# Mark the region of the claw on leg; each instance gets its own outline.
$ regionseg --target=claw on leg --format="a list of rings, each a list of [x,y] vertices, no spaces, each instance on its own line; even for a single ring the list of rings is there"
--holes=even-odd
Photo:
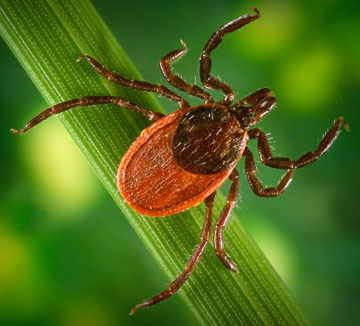
[[[235,168],[229,178],[232,182],[228,196],[226,205],[221,212],[219,217],[216,223],[214,234],[214,248],[216,253],[218,257],[222,262],[226,268],[235,273],[238,273],[238,270],[235,264],[224,251],[223,231],[228,223],[231,213],[237,202],[237,198],[239,189],[239,175]]]

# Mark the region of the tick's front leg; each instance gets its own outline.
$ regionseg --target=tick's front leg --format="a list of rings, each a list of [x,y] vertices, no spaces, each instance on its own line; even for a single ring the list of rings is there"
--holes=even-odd
[[[237,18],[224,25],[217,30],[213,34],[208,41],[204,48],[200,58],[200,77],[204,87],[213,90],[221,89],[224,94],[224,99],[222,104],[228,105],[235,99],[235,95],[231,87],[219,79],[214,77],[210,74],[212,65],[212,61],[211,54],[214,49],[221,43],[223,36],[234,31],[239,29],[251,22],[259,18],[260,14],[258,10],[254,7],[250,7],[251,10],[255,12],[255,14],[249,15],[247,14]]]
[[[92,57],[88,55],[83,55],[78,57],[77,61],[80,61],[82,59],[86,59],[92,68],[102,76],[107,79],[111,82],[115,83],[137,90],[156,93],[161,96],[165,97],[173,101],[177,102],[179,108],[184,108],[189,106],[188,102],[184,99],[166,87],[165,86],[152,84],[148,82],[139,80],[129,79],[123,76],[116,74],[109,70],[96,60]]]
[[[205,103],[210,103],[214,102],[210,94],[206,92],[197,86],[195,85],[191,85],[187,83],[182,79],[176,75],[171,72],[171,63],[178,59],[187,52],[187,50],[185,42],[181,41],[182,46],[183,44],[183,49],[179,50],[175,50],[171,52],[165,56],[160,60],[160,67],[162,72],[164,76],[171,85],[181,90],[186,92],[191,95],[205,100]]]

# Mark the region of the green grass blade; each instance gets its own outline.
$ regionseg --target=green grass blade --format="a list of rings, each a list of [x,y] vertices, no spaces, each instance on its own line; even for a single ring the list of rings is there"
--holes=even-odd
[[[95,73],[86,62],[76,63],[75,59],[81,54],[91,54],[106,66],[125,76],[136,78],[141,78],[89,1],[64,1],[0,0],[0,33],[42,94],[50,105],[76,97],[90,95],[118,95],[144,106],[161,111],[154,96],[113,85]],[[238,216],[234,215],[225,233],[227,251],[238,265],[240,273],[236,275],[227,271],[217,258],[210,245],[198,267],[179,293],[201,324],[212,325],[303,325],[307,324],[287,288],[243,227]],[[64,113],[59,117],[105,186],[149,250],[169,280],[173,280],[181,270],[198,241],[204,217],[204,206],[200,205],[174,217],[162,218],[147,218],[139,215],[124,204],[116,185],[116,171],[121,158],[131,143],[149,123],[142,117],[110,105],[78,109]],[[225,202],[224,196],[218,195],[214,214],[219,214]],[[165,303],[161,308],[166,309]]]

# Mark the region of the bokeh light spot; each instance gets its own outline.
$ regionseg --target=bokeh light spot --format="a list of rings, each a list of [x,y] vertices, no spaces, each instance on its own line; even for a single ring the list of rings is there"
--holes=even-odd
[[[24,160],[29,169],[29,177],[34,181],[34,192],[39,191],[38,195],[40,204],[48,209],[55,211],[60,209],[65,213],[69,210],[74,212],[83,210],[88,208],[99,195],[101,188],[97,180],[95,175],[77,147],[56,118],[48,120],[24,136],[26,138],[24,142],[25,148],[22,149]],[[77,214],[70,214],[74,216]]]
[[[22,241],[16,237],[8,231],[4,224],[0,224],[0,262],[1,266],[0,271],[0,303],[2,299],[2,294],[6,294],[8,288],[10,288],[26,275],[29,273],[30,268],[30,264],[28,251]]]
[[[292,249],[291,242],[286,236],[286,235],[276,229],[274,225],[264,219],[256,218],[252,218],[252,221],[259,221],[262,223],[251,224],[250,231],[256,242],[272,265],[286,284],[293,285],[297,268],[296,252]]]
[[[279,92],[282,101],[287,101],[287,105],[295,109],[306,112],[325,109],[330,100],[335,96],[339,81],[340,75],[340,71],[337,58],[333,50],[326,46],[317,46],[311,49],[307,48],[289,59],[288,63],[284,64],[282,70],[278,76]]]
[[[65,308],[64,313],[61,324],[63,326],[71,326],[75,325],[80,326],[103,326],[120,325],[119,323],[115,322],[114,317],[110,313],[103,305],[98,302],[92,301],[89,299],[83,299],[77,298],[77,301],[70,300],[71,306]]]
[[[283,1],[274,3],[273,2],[256,4],[262,15],[260,19],[245,27],[244,31],[240,33],[235,33],[231,39],[236,49],[242,54],[250,54],[252,59],[268,60],[276,56],[284,50],[294,33],[298,20],[296,13],[290,2],[284,2]],[[244,10],[241,8],[238,15],[242,15]]]

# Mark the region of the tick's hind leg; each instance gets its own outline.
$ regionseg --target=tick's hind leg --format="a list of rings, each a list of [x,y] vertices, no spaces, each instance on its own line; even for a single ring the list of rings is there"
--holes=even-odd
[[[210,237],[211,231],[212,218],[213,206],[215,198],[215,192],[205,200],[206,204],[206,213],[205,220],[201,234],[201,238],[200,242],[194,251],[192,255],[187,263],[183,272],[169,285],[168,289],[153,297],[137,305],[131,310],[130,315],[134,314],[137,309],[140,308],[154,305],[166,299],[176,293],[184,283],[190,275],[195,268],[199,261],[205,249]]]
[[[92,96],[88,97],[85,97],[74,99],[61,103],[55,105],[50,108],[46,109],[26,124],[23,129],[19,131],[15,129],[10,129],[14,133],[24,133],[50,116],[56,114],[69,110],[78,106],[88,106],[100,104],[107,104],[112,103],[118,106],[125,108],[129,110],[133,110],[147,117],[150,121],[155,121],[159,119],[164,116],[163,114],[146,109],[136,104],[118,97],[112,96]]]
[[[238,274],[238,269],[232,261],[224,251],[223,231],[226,226],[231,215],[231,213],[237,202],[237,198],[239,189],[239,176],[238,172],[234,169],[229,178],[232,182],[225,207],[223,209],[216,223],[214,234],[214,248],[216,253],[219,258],[228,269]]]
[[[174,61],[178,59],[187,52],[186,43],[182,41],[181,42],[184,48],[180,50],[175,50],[171,52],[165,56],[160,60],[160,67],[162,72],[164,76],[171,85],[177,88],[190,94],[191,95],[205,100],[205,103],[209,103],[214,102],[210,94],[206,92],[197,86],[188,84],[179,77],[173,74],[172,73],[170,64]]]
[[[258,140],[258,151],[260,158],[261,162],[268,166],[275,168],[288,170],[302,167],[315,161],[327,152],[337,138],[341,131],[342,124],[348,132],[349,126],[343,117],[339,117],[334,123],[328,132],[324,136],[321,141],[318,147],[315,151],[306,153],[297,160],[293,160],[289,158],[274,157],[270,148],[266,134],[259,129],[258,128],[250,130],[248,133],[249,139],[254,139],[254,138]]]
[[[112,82],[138,90],[149,92],[153,92],[158,94],[171,100],[177,102],[179,108],[190,107],[187,101],[166,87],[165,86],[152,84],[144,81],[129,79],[125,77],[121,76],[110,71],[96,60],[88,55],[83,55],[76,60],[79,61],[84,58],[88,61],[92,68],[105,78]]]
[[[203,84],[206,88],[214,90],[220,89],[224,92],[224,97],[223,104],[228,105],[234,100],[235,96],[230,86],[226,84],[218,79],[210,75],[210,72],[212,64],[211,53],[221,42],[224,35],[239,29],[245,25],[259,18],[260,14],[258,10],[253,7],[249,8],[255,12],[255,14],[251,15],[246,14],[224,25],[217,30],[211,37],[205,46],[200,58],[200,74],[201,80]]]

